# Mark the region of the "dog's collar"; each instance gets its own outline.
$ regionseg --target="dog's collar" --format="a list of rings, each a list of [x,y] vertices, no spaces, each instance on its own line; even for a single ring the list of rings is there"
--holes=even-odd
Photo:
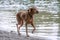
[[[29,14],[28,15],[32,18],[32,16],[33,15]]]

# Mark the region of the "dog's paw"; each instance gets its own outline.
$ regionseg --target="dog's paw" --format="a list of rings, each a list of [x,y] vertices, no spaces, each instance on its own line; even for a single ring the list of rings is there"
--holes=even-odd
[[[29,37],[29,35],[26,36]]]
[[[18,35],[21,35],[19,32]]]
[[[31,32],[34,33],[34,31]]]

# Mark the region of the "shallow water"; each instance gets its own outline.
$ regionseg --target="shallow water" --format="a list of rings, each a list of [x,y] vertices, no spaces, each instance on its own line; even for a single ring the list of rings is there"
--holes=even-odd
[[[36,29],[34,33],[34,35],[40,37],[44,37],[51,40],[55,40],[59,39],[59,34],[60,30],[59,32],[60,28],[59,30],[60,26],[59,28],[60,24],[59,22],[60,18],[59,20],[60,16],[60,15],[56,14],[46,13],[47,12],[42,12],[36,15],[34,15],[34,23],[36,27]],[[17,32],[16,29],[16,16],[15,18],[16,12],[14,11],[0,11],[0,30],[9,31],[9,32],[12,31]],[[33,28],[29,26],[31,26],[32,25],[28,25],[29,27],[28,26],[29,32],[30,34]],[[22,27],[20,31],[21,31],[22,34],[24,32],[25,34],[25,27]],[[25,26],[24,24],[23,26]]]

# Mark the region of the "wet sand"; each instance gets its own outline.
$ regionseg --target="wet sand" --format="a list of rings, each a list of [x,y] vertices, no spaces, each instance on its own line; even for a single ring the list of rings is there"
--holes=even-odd
[[[15,33],[11,32],[1,31],[0,29],[0,40],[46,40],[43,38],[38,38],[37,36],[37,38],[33,36],[34,37],[29,36],[31,37],[27,37],[23,35],[20,35],[20,36]]]

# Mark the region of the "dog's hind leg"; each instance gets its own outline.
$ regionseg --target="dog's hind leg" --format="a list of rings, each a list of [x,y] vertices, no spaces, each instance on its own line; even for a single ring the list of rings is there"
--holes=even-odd
[[[18,35],[20,35],[18,25],[20,24],[16,24],[17,28]]]
[[[23,20],[19,24],[17,24],[17,31],[19,36],[20,35],[20,32],[19,31],[20,31],[20,28],[22,27],[23,24]],[[18,26],[19,25],[19,26]]]

